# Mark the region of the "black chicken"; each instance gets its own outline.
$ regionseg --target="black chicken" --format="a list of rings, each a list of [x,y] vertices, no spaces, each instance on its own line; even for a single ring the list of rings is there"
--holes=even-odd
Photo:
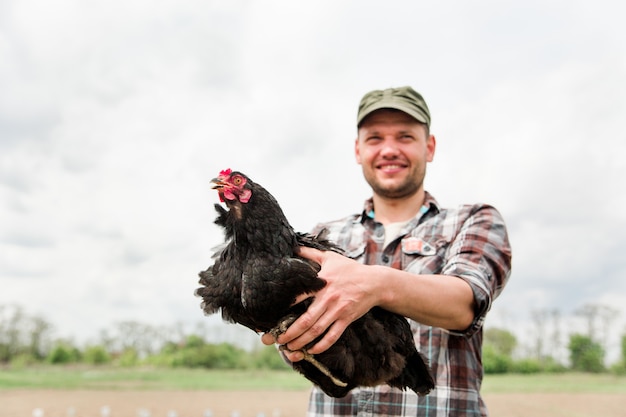
[[[219,204],[214,205],[219,215],[214,222],[225,229],[225,244],[214,256],[214,264],[199,274],[201,287],[196,290],[196,295],[203,299],[202,308],[207,315],[220,311],[224,320],[241,324],[255,331],[270,332],[276,336],[282,333],[310,304],[311,298],[294,305],[297,296],[306,293],[314,293],[325,286],[325,281],[317,276],[320,266],[296,255],[299,246],[308,246],[323,250],[341,251],[326,239],[323,232],[317,236],[294,232],[278,203],[270,193],[241,173],[228,169],[221,172],[212,182],[227,210]],[[330,396],[341,397],[357,386],[373,386],[385,383],[401,389],[409,388],[421,395],[427,394],[434,386],[428,367],[420,353],[416,350],[410,326],[404,317],[376,307],[351,324],[333,346],[321,354],[310,355],[304,350],[305,360],[293,363],[293,367]]]

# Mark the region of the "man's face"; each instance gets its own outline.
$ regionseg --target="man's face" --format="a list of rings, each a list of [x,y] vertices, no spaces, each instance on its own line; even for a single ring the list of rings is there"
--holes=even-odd
[[[425,175],[427,163],[433,160],[435,148],[435,138],[431,135],[427,135],[425,127],[410,116],[400,111],[380,109],[367,116],[360,126],[355,144],[355,153],[357,162],[362,166],[364,177],[376,195],[389,199],[403,199],[412,196],[423,188],[423,182]]]

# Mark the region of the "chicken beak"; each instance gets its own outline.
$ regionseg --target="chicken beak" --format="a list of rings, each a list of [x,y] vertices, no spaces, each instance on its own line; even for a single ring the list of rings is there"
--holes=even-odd
[[[223,189],[226,185],[219,177],[217,177],[213,179],[209,182],[212,184],[212,189],[216,189],[219,190]]]
[[[209,182],[212,184],[212,189],[218,190],[218,194],[219,196],[220,202],[224,202],[225,201],[223,188],[224,189],[226,185],[219,177],[213,179]]]

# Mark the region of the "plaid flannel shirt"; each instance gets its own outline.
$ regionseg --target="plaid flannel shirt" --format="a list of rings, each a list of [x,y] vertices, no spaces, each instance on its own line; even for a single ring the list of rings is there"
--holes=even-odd
[[[348,256],[363,263],[385,265],[417,274],[439,274],[455,276],[466,281],[472,288],[475,300],[475,318],[470,327],[462,331],[454,331],[424,325],[409,319],[417,348],[428,358],[437,387],[427,396],[419,397],[411,390],[403,391],[386,385],[356,388],[343,398],[331,398],[315,386],[311,393],[308,416],[427,416],[432,417],[455,416],[487,416],[487,409],[479,393],[483,375],[481,354],[482,346],[482,325],[492,302],[502,291],[509,277],[511,264],[511,251],[504,222],[497,210],[487,205],[465,205],[455,209],[441,209],[433,197],[427,193],[421,212],[403,228],[400,236],[383,249],[384,227],[373,219],[373,204],[370,198],[366,203],[363,213],[332,222],[319,224],[313,232],[318,232],[324,228],[330,230],[329,238],[343,248]]]

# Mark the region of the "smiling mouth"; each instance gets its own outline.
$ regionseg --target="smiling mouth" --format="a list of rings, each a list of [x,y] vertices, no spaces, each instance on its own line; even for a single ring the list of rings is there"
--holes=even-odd
[[[377,169],[384,170],[397,170],[402,169],[407,167],[405,165],[395,164],[386,164],[384,165],[379,165],[378,164]]]

